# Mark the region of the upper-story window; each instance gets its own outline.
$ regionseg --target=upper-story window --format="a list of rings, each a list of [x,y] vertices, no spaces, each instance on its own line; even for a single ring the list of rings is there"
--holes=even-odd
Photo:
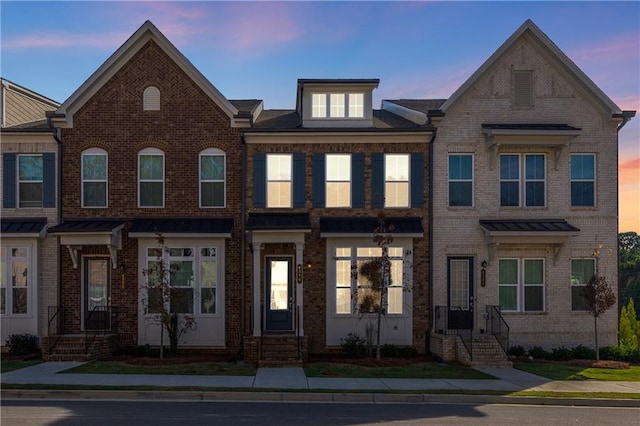
[[[500,200],[501,206],[521,206],[532,207],[537,206],[541,207],[545,206],[545,189],[546,175],[545,158],[544,154],[500,154]]]
[[[139,178],[138,193],[139,207],[164,207],[164,154],[161,150],[154,148],[146,148],[139,152],[138,159],[138,180]]]
[[[473,164],[473,154],[449,154],[449,206],[456,207],[469,207],[473,206],[473,179],[474,175]]]
[[[19,207],[41,207],[43,200],[43,159],[42,155],[18,155],[18,193]]]
[[[200,207],[225,207],[225,153],[218,149],[208,149],[200,153]]]
[[[312,118],[364,118],[364,93],[314,93],[312,96]]]
[[[591,207],[595,206],[595,154],[572,154],[570,162],[571,184],[571,207]]]
[[[82,155],[82,207],[107,207],[108,197],[108,159],[107,152],[98,148],[94,148],[83,151]]]
[[[3,208],[36,208],[40,207],[49,208],[55,207],[56,184],[55,169],[55,153],[29,154],[19,154],[4,152],[2,156],[3,170],[2,174]]]
[[[292,207],[292,154],[267,154],[267,207]]]
[[[155,111],[160,110],[160,92],[158,88],[153,86],[149,86],[144,90],[143,95],[143,111]]]
[[[351,155],[347,154],[326,154],[326,207],[351,207]]]
[[[385,154],[385,207],[409,207],[409,198],[410,158],[409,154]]]

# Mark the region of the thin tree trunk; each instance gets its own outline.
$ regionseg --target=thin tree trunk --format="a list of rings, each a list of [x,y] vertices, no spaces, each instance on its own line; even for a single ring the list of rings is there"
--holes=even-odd
[[[164,357],[164,325],[161,321],[161,329],[160,344],[161,342],[160,351],[160,359],[163,359]]]
[[[594,316],[594,322],[595,338],[596,356],[596,360],[598,363],[600,359],[599,354],[598,336],[597,323],[597,318],[598,317]]]

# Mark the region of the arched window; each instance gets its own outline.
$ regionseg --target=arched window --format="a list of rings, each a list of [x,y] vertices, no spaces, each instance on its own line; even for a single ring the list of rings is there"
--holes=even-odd
[[[156,148],[147,148],[142,150],[138,154],[138,193],[139,207],[163,208],[164,204],[164,153],[160,150]]]
[[[144,90],[143,97],[143,111],[156,111],[160,110],[160,92],[158,88],[153,86],[149,86]]]
[[[82,159],[81,163],[82,171],[82,207],[95,208],[106,208],[108,204],[108,155],[105,150],[98,148],[91,148],[83,151],[81,155]]]
[[[210,148],[202,151],[199,156],[200,158],[199,164],[200,170],[200,207],[225,207],[226,191],[225,187],[226,175],[226,161],[225,152],[219,149]]]

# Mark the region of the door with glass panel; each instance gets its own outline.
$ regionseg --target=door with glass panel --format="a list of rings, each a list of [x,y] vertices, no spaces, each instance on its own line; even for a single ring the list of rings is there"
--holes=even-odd
[[[473,257],[449,257],[447,269],[448,273],[448,329],[473,329]]]
[[[110,285],[109,266],[110,262],[108,258],[84,258],[84,294],[83,298],[84,326],[84,330],[110,330]]]
[[[266,257],[266,296],[265,300],[266,330],[280,331],[293,330],[293,293],[292,291],[293,257]]]

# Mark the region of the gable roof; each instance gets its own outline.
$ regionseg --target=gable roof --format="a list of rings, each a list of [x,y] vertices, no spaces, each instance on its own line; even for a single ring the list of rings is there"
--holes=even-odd
[[[239,113],[238,109],[217,90],[197,69],[148,19],[132,36],[109,57],[59,108],[55,113],[64,115],[68,126],[73,127],[73,115],[117,72],[151,39],[227,114],[231,120]]]
[[[546,50],[548,54],[557,59],[561,66],[577,80],[586,90],[591,92],[600,103],[613,115],[622,113],[621,109],[588,77],[550,40],[548,36],[541,31],[530,19],[527,19],[462,85],[458,88],[440,108],[444,113],[450,107],[488,70],[497,62],[499,58],[503,55],[523,37],[527,35],[534,41],[538,42],[537,46]]]
[[[19,128],[30,127],[33,122],[45,120],[47,111],[53,111],[61,105],[57,102],[27,88],[12,82],[4,78],[0,78],[0,82],[2,89],[0,93],[0,100],[2,107],[2,115],[0,118],[0,128],[20,126]]]

